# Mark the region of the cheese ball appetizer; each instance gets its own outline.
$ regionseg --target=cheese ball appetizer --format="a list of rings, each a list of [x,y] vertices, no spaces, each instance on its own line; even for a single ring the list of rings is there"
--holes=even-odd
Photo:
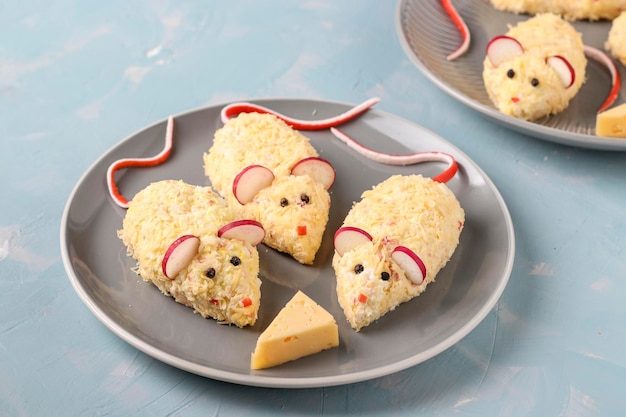
[[[167,180],[153,183],[135,195],[130,203],[118,235],[126,246],[129,255],[136,259],[137,264],[134,270],[146,281],[151,282],[159,288],[161,292],[174,298],[177,302],[190,307],[203,316],[241,327],[252,325],[256,322],[260,301],[259,257],[255,245],[263,239],[264,231],[258,222],[239,219],[222,198],[209,188],[190,185],[180,181]]]
[[[204,169],[213,186],[241,216],[255,219],[261,223],[266,231],[264,242],[268,246],[289,254],[301,264],[312,264],[321,243],[328,219],[331,200],[328,190],[334,181],[335,171],[328,162],[320,158],[308,138],[292,128],[276,116],[252,112],[242,113],[231,119],[215,133],[213,144],[204,157]]]
[[[624,12],[613,21],[609,33],[608,38],[605,44],[605,47],[610,54],[624,65],[626,65],[626,12]]]
[[[544,13],[552,13],[563,16],[566,20],[595,20],[606,19],[611,20],[617,17],[622,10],[626,9],[626,0],[490,0],[492,5],[499,10],[516,13],[523,13],[533,15]]]
[[[444,184],[419,175],[395,175],[363,193],[360,201],[355,203],[335,235],[335,252],[332,263],[336,276],[336,288],[339,303],[348,321],[354,330],[359,331],[398,306],[421,294],[453,255],[458,243],[465,219],[464,211],[452,191]]]
[[[488,44],[486,57],[483,64],[483,80],[489,96],[497,109],[502,113],[525,120],[533,120],[546,116],[559,113],[565,109],[584,83],[587,61],[581,35],[570,24],[554,14],[540,14],[511,28],[506,34],[495,37]]]

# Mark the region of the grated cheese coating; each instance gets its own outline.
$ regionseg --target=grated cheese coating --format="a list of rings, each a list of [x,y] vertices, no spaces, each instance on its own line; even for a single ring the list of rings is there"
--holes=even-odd
[[[525,120],[533,120],[563,111],[568,106],[571,99],[577,94],[585,80],[587,60],[585,56],[582,35],[575,30],[572,25],[556,15],[547,13],[539,15],[510,28],[506,35],[519,41],[524,50],[522,55],[500,65],[495,68],[487,56],[483,64],[483,80],[490,98],[499,111],[505,114]],[[556,71],[547,64],[546,58],[557,55],[567,59],[575,71],[574,84],[567,88],[563,84]],[[531,82],[534,78],[538,82],[535,86]],[[509,77],[509,71],[513,71],[514,77]]]
[[[138,260],[135,270],[145,281],[152,282],[165,294],[171,296],[178,302],[192,308],[204,317],[210,317],[222,322],[242,327],[255,324],[260,303],[259,257],[256,248],[245,242],[234,239],[217,238],[219,228],[239,218],[226,204],[224,200],[209,188],[190,185],[180,181],[167,180],[153,183],[138,193],[132,200],[123,221],[123,226],[118,235],[127,248],[128,254]],[[189,265],[182,269],[174,279],[169,279],[163,274],[161,264],[167,249],[177,238],[189,234],[197,236],[201,241],[198,252]],[[214,279],[207,277],[206,273],[212,267],[215,271]],[[231,261],[235,255],[242,262],[236,266]]]
[[[606,19],[610,20],[616,18],[622,10],[626,9],[626,0],[490,0],[493,6],[499,10],[516,13],[525,13],[533,15],[547,12],[561,15],[568,20],[595,20]]]
[[[465,218],[464,212],[455,196],[446,185],[418,175],[403,176],[394,175],[371,189],[364,192],[359,202],[355,203],[343,222],[343,226],[352,226],[365,230],[373,237],[373,241],[358,246],[340,257],[336,251],[333,258],[333,266],[336,275],[338,300],[349,323],[357,331],[373,322],[399,305],[421,294],[446,264],[456,249]],[[419,285],[412,283],[391,256],[392,250],[399,245],[406,246],[415,252],[425,264],[427,273],[423,282]],[[381,279],[381,272],[389,272],[389,280]],[[363,265],[362,271],[358,273],[354,270],[356,265]]]
[[[624,65],[626,65],[626,12],[622,12],[612,23],[607,40],[604,47],[617,59]]]
[[[216,132],[211,148],[204,155],[204,170],[214,187],[242,217],[254,218],[264,226],[266,233],[264,243],[273,248],[289,254],[300,263],[311,265],[321,244],[322,237],[326,227],[331,200],[328,192],[323,185],[315,182],[308,176],[295,176],[290,174],[292,167],[302,159],[319,155],[306,137],[273,115],[254,113],[243,113],[232,119]],[[239,172],[249,165],[261,165],[271,170],[276,178],[271,186],[260,191],[251,202],[244,205],[238,202],[233,193],[233,181]],[[308,202],[304,202],[302,196],[307,196]]]

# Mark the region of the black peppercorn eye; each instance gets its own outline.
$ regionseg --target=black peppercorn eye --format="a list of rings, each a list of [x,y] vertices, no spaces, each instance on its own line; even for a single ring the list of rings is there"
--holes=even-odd
[[[230,263],[235,266],[237,266],[241,264],[241,261],[239,257],[235,256],[234,256],[230,259]]]
[[[536,78],[532,78],[530,83],[533,87],[537,87],[539,84],[539,80]]]
[[[362,264],[357,264],[354,268],[354,272],[357,274],[359,274],[363,272],[364,270],[364,268]]]
[[[515,76],[515,71],[513,69],[509,69],[506,74],[508,78],[514,78]]]
[[[304,194],[303,193],[300,197],[301,201],[306,204],[308,204],[310,201],[310,199],[308,195]]]
[[[383,271],[381,274],[381,278],[384,282],[385,281],[389,280],[390,276],[389,272]]]
[[[286,198],[282,198],[280,201],[281,208],[282,207],[286,207],[289,203],[287,199]]]
[[[211,279],[215,277],[216,273],[215,269],[213,268],[208,268],[210,269],[206,270],[205,275],[206,277]]]

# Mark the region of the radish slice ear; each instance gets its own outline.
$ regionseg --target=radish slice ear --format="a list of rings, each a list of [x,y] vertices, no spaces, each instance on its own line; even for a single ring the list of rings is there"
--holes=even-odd
[[[372,236],[364,230],[356,227],[346,226],[347,227],[342,227],[337,230],[334,236],[334,243],[335,249],[340,256],[349,251],[362,244],[373,241]]]
[[[259,191],[271,185],[274,179],[274,175],[270,169],[260,165],[250,165],[242,170],[234,179],[232,190],[235,197],[242,204],[247,204],[256,196]]]
[[[503,63],[515,58],[523,54],[523,47],[516,39],[505,35],[495,36],[488,44],[487,49],[487,56],[494,67],[498,67]]]
[[[392,258],[402,269],[409,280],[418,285],[422,284],[426,276],[426,268],[421,258],[410,249],[404,246],[397,246],[392,252]]]
[[[575,71],[573,67],[567,59],[559,55],[555,55],[547,58],[546,63],[555,70],[559,77],[562,81],[565,88],[569,88],[570,86],[574,84],[575,78]]]
[[[304,175],[309,175],[314,181],[322,184],[326,190],[330,189],[334,183],[336,174],[334,169],[330,163],[324,159],[317,157],[309,157],[301,160],[294,165],[290,173],[297,176]]]
[[[162,261],[162,271],[165,276],[170,279],[174,279],[182,269],[188,265],[197,253],[200,245],[200,240],[197,236],[191,235],[185,235],[176,239],[167,249]]]
[[[244,219],[231,222],[222,227],[218,231],[218,237],[226,239],[235,239],[247,242],[254,246],[255,246],[262,242],[265,236],[265,231],[261,223],[254,220]]]

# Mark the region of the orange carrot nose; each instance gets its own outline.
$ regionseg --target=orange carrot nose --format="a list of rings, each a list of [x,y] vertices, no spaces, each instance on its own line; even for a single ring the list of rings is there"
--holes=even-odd
[[[517,103],[521,100],[517,97],[512,97],[511,100],[515,103]]]
[[[307,233],[307,229],[306,225],[301,225],[297,226],[297,232],[298,236],[305,236]]]

